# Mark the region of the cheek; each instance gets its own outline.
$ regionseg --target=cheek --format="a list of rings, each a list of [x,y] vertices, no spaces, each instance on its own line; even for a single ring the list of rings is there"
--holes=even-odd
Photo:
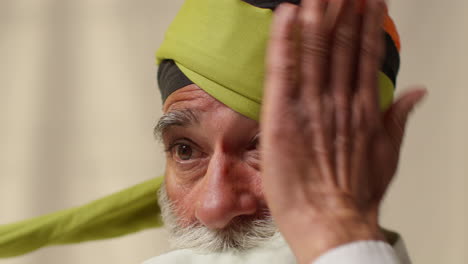
[[[264,196],[262,183],[261,176],[260,172],[257,171],[255,177],[252,181],[251,183],[252,187],[252,193],[256,198],[258,202],[259,207],[263,209],[267,209],[268,208],[266,203],[265,196]]]
[[[259,165],[259,160],[256,155],[253,154],[253,152],[249,152],[248,154],[243,157],[242,161],[237,163],[237,168],[236,166],[238,178],[246,185],[246,188],[250,190],[252,194],[259,198],[263,198],[262,180]]]
[[[169,200],[173,203],[175,209],[175,213],[178,220],[180,220],[179,224],[187,223],[188,224],[192,223],[196,220],[194,214],[194,205],[196,201],[196,197],[193,186],[187,184],[181,183],[175,170],[171,170],[170,168],[166,170],[165,181],[166,189]]]
[[[208,158],[198,159],[193,161],[187,162],[181,163],[183,162],[178,162],[173,159],[167,158],[167,164],[166,162],[167,171],[171,172],[173,180],[176,184],[190,188],[198,181],[203,178],[206,173],[207,168],[208,164]]]
[[[242,186],[241,188],[248,191],[250,195],[254,197],[257,203],[259,209],[263,210],[268,209],[264,195],[263,190],[261,174],[259,170],[249,162],[245,159],[244,162],[240,163],[238,174],[239,181]]]

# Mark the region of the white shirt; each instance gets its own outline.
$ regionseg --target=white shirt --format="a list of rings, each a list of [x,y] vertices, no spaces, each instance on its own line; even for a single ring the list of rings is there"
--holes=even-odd
[[[175,250],[148,260],[142,264],[173,264],[177,263],[198,264],[217,264],[221,263],[226,264],[276,264],[297,264],[296,260],[291,250],[283,239],[280,237],[261,247],[238,254],[229,252],[225,253],[199,254],[190,249]],[[332,249],[321,256],[311,264],[407,264],[411,264],[405,247],[403,241],[399,238],[392,247],[390,244],[379,241],[360,241],[351,243]]]

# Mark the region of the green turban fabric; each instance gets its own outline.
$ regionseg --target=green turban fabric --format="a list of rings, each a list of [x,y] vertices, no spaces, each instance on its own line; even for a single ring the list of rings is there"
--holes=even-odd
[[[173,65],[163,71],[158,76],[163,99],[167,98],[171,93],[189,83],[194,83],[211,95],[234,110],[258,121],[261,104],[264,70],[265,51],[273,9],[281,0],[194,0],[187,0],[167,32],[165,39],[157,54],[157,62],[174,61]],[[103,198],[89,204],[12,224],[0,226],[0,258],[18,256],[49,245],[67,244],[115,237],[162,225],[156,194],[162,182],[160,177]],[[399,38],[393,22],[388,16],[385,23],[387,55],[379,77],[380,83],[381,106],[385,108],[391,104],[399,65]],[[289,0],[288,2],[298,3],[300,0]]]
[[[187,0],[166,33],[165,39],[157,54],[157,61],[165,66],[165,60],[175,61],[176,66],[187,78],[209,94],[218,100],[239,113],[258,121],[261,105],[263,89],[265,55],[269,34],[273,11],[267,8],[258,8],[238,0]],[[386,45],[386,54],[379,77],[380,99],[380,105],[384,110],[392,103],[397,72],[399,68],[399,38],[392,20],[387,15],[384,25]],[[165,76],[169,70],[159,71],[159,84],[164,99],[172,92],[182,87],[174,87],[175,84],[181,86],[187,82],[176,83],[184,76],[178,75]]]

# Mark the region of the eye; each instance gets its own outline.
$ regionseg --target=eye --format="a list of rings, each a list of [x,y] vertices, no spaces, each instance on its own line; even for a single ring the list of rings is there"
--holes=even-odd
[[[248,146],[247,150],[257,150],[259,147],[260,141],[260,137],[258,133],[251,141]]]
[[[191,146],[186,144],[177,144],[179,145],[175,146],[175,155],[176,155],[178,159],[185,161],[189,160],[191,159],[193,154],[193,150]]]
[[[203,152],[200,151],[197,147],[192,145],[191,143],[179,142],[174,144],[173,144],[166,150],[170,152],[171,157],[176,161],[181,163],[186,162],[193,160],[198,159],[203,157]]]

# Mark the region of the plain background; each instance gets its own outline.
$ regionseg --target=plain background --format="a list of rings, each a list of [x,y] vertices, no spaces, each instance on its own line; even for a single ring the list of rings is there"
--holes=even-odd
[[[152,138],[152,129],[161,113],[159,93],[156,86],[156,70],[154,52],[162,41],[163,33],[183,0],[0,0],[0,223],[4,224],[82,204],[162,174],[164,167],[162,147]],[[468,88],[466,84],[468,53],[468,2],[464,0],[393,0],[390,7],[403,39],[402,66],[398,87],[400,91],[409,84],[420,83],[429,86],[430,96],[412,117],[408,132],[399,174],[386,201],[383,216],[383,224],[402,233],[415,263],[468,263],[468,226],[467,189],[468,119],[467,110]],[[151,230],[117,239],[66,246],[46,248],[25,256],[0,261],[7,264],[110,263],[117,264],[138,263],[167,249],[165,231]]]

